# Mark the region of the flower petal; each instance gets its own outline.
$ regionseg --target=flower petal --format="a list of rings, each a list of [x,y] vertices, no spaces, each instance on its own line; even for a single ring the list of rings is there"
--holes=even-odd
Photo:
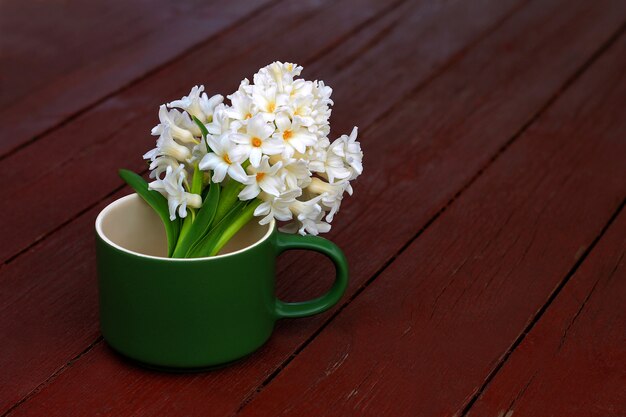
[[[239,199],[245,201],[250,200],[258,196],[261,190],[260,189],[258,185],[257,185],[255,181],[254,183],[247,185],[238,195]]]
[[[237,164],[231,164],[229,165],[227,170],[230,177],[236,181],[245,184],[248,182],[248,177],[245,172],[241,165]]]
[[[229,169],[229,165],[226,163],[222,161],[223,162],[214,167],[214,172],[212,180],[216,183],[219,183],[223,181]]]

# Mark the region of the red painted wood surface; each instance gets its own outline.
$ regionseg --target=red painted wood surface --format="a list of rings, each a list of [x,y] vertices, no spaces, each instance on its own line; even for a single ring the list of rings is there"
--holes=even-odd
[[[270,0],[242,0],[223,2],[206,2],[201,0],[169,1],[81,1],[72,0],[61,2],[6,1],[0,4],[0,63],[2,70],[0,77],[0,157],[75,116],[117,90],[121,89],[200,43],[230,27],[242,26],[258,10],[270,4]]]
[[[621,104],[626,93],[626,35],[615,45],[500,157],[485,172],[424,234],[407,248],[390,267],[357,298],[265,389],[244,408],[243,416],[267,415],[420,416],[461,415],[472,393],[480,388],[488,375],[550,297],[576,263],[597,239],[626,196],[626,178],[623,174],[626,157],[626,117],[610,110]],[[624,363],[612,362],[618,347],[614,345],[608,349],[603,375],[620,374]],[[536,415],[572,415],[557,405],[550,405],[552,413],[543,414],[541,407],[551,401],[548,389],[539,404],[531,405]],[[605,331],[623,333],[623,312],[609,316],[618,321]],[[599,346],[604,342],[588,343],[582,338],[580,346]],[[478,416],[497,416],[498,412],[478,412]],[[623,304],[623,292],[616,297]]]
[[[520,155],[519,144],[529,140],[521,131],[536,129],[535,118],[574,97],[568,108],[577,108],[574,91],[590,92],[578,85],[589,76],[606,87],[618,70],[599,66],[607,53],[615,54],[614,42],[626,15],[623,1],[456,2],[344,0],[333,2],[274,2],[250,19],[207,39],[199,48],[159,68],[146,61],[147,76],[118,93],[105,87],[108,98],[91,109],[79,106],[81,114],[4,159],[0,167],[4,200],[0,204],[0,258],[5,261],[0,272],[0,410],[15,415],[230,415],[239,411],[258,416],[284,386],[313,393],[333,387],[333,376],[313,387],[292,369],[323,370],[320,348],[345,316],[370,320],[372,314],[357,303],[373,290],[384,304],[399,299],[385,282],[407,290],[415,285],[406,252],[417,245],[430,246],[430,263],[441,276],[463,255],[462,248],[487,238],[502,217],[497,201],[519,201],[525,192],[545,196],[550,187],[515,183],[526,170],[538,170],[530,178],[540,177],[536,158],[546,161],[546,155],[530,148]],[[324,79],[334,87],[333,131],[338,135],[358,123],[366,156],[367,174],[356,185],[356,196],[346,202],[328,237],[345,249],[352,266],[352,281],[343,308],[316,318],[280,323],[271,342],[247,361],[217,372],[187,376],[162,374],[141,370],[115,356],[98,337],[92,224],[96,214],[107,202],[123,193],[114,171],[121,166],[142,170],[140,155],[153,141],[148,135],[158,104],[188,92],[191,83],[205,83],[210,90],[225,92],[234,89],[238,80],[275,58],[305,63],[305,76]],[[543,220],[534,224],[534,236],[554,236],[568,244],[553,249],[554,271],[576,264],[571,252],[575,243],[591,241],[618,202],[624,174],[600,187],[600,181],[622,155],[616,147],[599,171],[596,163],[605,146],[581,156],[579,166],[588,168],[564,181],[565,190],[556,190],[546,213],[562,208],[561,225],[586,212],[584,226],[557,231]],[[510,275],[503,289],[520,288],[525,296],[506,307],[514,320],[501,324],[502,334],[476,358],[470,376],[449,373],[434,376],[434,381],[452,384],[447,409],[457,409],[461,397],[471,402],[504,358],[481,368],[481,360],[504,346],[515,346],[523,319],[538,305],[550,303],[551,280],[537,282],[534,287],[511,281]],[[290,254],[281,259],[279,291],[286,299],[302,299],[321,292],[329,284],[330,267],[313,255]],[[454,283],[440,297],[435,315],[448,330],[467,325],[447,296],[461,287]],[[529,235],[526,230],[505,255],[467,262],[477,271],[492,271],[496,278]],[[475,225],[450,232],[449,211],[480,224],[483,207],[493,220],[482,229]],[[576,162],[562,159],[547,171],[545,183],[550,184]],[[380,337],[357,326],[342,328],[348,340],[358,337],[378,342]],[[597,130],[624,116],[619,101],[603,120],[596,110],[582,108],[604,121]],[[512,216],[502,230],[518,230],[533,217],[525,212]],[[482,315],[494,314],[504,301],[495,297],[475,307]],[[550,150],[552,137],[579,128],[569,119],[544,137]],[[571,208],[564,203],[578,199],[595,186],[600,197]],[[528,249],[527,269],[540,268],[544,260]],[[318,397],[315,406],[336,414],[329,397]],[[455,253],[443,245],[452,235],[459,237]],[[498,168],[508,181],[498,184],[489,173]],[[292,398],[294,410],[304,406],[310,397]],[[562,154],[572,156],[589,149],[582,146]],[[428,294],[415,296],[417,304],[429,299]],[[396,349],[411,349],[401,338]],[[467,198],[475,206],[457,208]],[[372,369],[367,356],[359,366]],[[433,375],[423,376],[418,383],[425,385]],[[399,394],[417,386],[405,383]],[[346,363],[358,368],[353,355]],[[343,353],[339,343],[331,355]],[[399,408],[413,397],[397,401]],[[515,162],[502,167],[502,159]]]
[[[545,314],[520,345],[471,409],[469,416],[492,416],[501,415],[590,417],[592,416],[626,416],[626,350],[624,344],[626,337],[626,310],[623,305],[626,287],[626,213],[623,209],[618,217],[586,261],[569,281],[557,299],[548,308]]]

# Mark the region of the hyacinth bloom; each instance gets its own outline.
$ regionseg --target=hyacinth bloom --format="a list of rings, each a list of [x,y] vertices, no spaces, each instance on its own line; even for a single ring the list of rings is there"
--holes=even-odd
[[[238,197],[242,200],[249,200],[258,196],[262,191],[269,194],[277,197],[280,195],[281,181],[277,174],[282,167],[282,162],[279,162],[270,167],[269,158],[265,156],[257,168],[251,165],[248,168],[249,177],[243,190],[239,193]]]
[[[285,223],[280,230],[315,235],[329,231],[331,222],[338,211],[345,195],[352,193],[352,183],[363,171],[363,152],[357,139],[358,128],[334,140],[329,139],[332,89],[321,81],[312,81],[299,78],[303,67],[290,63],[275,62],[257,71],[251,82],[244,78],[235,92],[227,96],[228,102],[219,94],[209,97],[202,86],[194,86],[188,95],[159,107],[159,124],[152,129],[152,134],[158,136],[156,147],[143,156],[150,161],[150,190],[158,191],[167,201],[168,217],[183,224],[173,256],[185,257],[200,253],[209,256],[217,253],[219,247],[198,248],[198,242],[186,242],[186,233],[194,228],[194,223],[205,206],[215,208],[215,214],[210,224],[201,226],[210,233],[218,223],[231,235],[246,222],[257,217],[260,224],[267,224],[273,219]]]
[[[234,180],[243,183],[247,183],[247,176],[241,165],[245,159],[245,155],[236,152],[236,146],[228,137],[223,135],[217,138],[209,137],[208,144],[213,152],[207,153],[199,163],[200,170],[213,170],[213,182],[219,183],[223,181],[227,174]]]
[[[202,202],[200,196],[186,192],[183,183],[185,179],[185,175],[183,171],[184,165],[179,165],[175,170],[171,166],[166,168],[166,173],[163,179],[158,179],[149,184],[149,189],[168,194],[168,199],[170,215],[170,220],[175,220],[176,216],[176,209],[180,217],[186,217],[187,213],[186,208],[188,207],[197,208],[201,207]]]
[[[230,137],[233,142],[237,144],[236,151],[245,159],[249,159],[251,164],[255,167],[259,166],[263,155],[273,155],[281,153],[285,146],[282,140],[270,136],[276,131],[274,127],[267,123],[261,115],[257,114],[248,120],[243,132],[235,132]]]

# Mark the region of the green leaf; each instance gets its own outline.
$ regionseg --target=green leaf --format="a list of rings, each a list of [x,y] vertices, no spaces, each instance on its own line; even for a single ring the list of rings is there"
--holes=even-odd
[[[245,205],[245,202],[241,201],[237,201],[227,215],[200,240],[193,245],[189,251],[187,257],[192,258],[211,256],[215,255],[219,249],[215,250],[218,244],[222,240],[222,236],[242,214],[242,209]]]
[[[188,253],[191,247],[200,240],[201,240],[208,231],[215,215],[219,200],[220,188],[219,184],[210,182],[209,191],[204,201],[202,206],[197,213],[194,221],[189,230],[177,245],[175,250],[173,256],[178,258],[189,257]]]
[[[253,219],[255,209],[260,205],[262,201],[258,199],[246,203],[239,211],[239,213],[236,217],[229,219],[230,224],[222,230],[216,242],[210,252],[209,256],[212,256],[218,253],[227,242],[244,226],[251,220]]]
[[[192,184],[190,192],[196,194],[200,195],[202,194],[202,190],[204,177],[204,172],[199,169],[199,166],[197,162],[195,165],[194,163],[194,171],[192,180]]]
[[[194,116],[192,116],[193,121],[194,121],[199,128],[205,141],[206,149],[207,147],[207,152],[212,152],[211,148],[209,147],[208,142],[206,139],[207,135],[208,135],[208,131],[205,125],[198,119]]]
[[[217,225],[226,215],[231,209],[236,202],[239,201],[238,194],[244,189],[244,185],[234,180],[230,179],[224,184],[220,197],[220,200],[214,220],[214,225]]]
[[[202,134],[205,139],[208,134],[208,131],[205,125],[198,119],[194,116],[192,116],[193,120],[198,126],[201,131]]]
[[[158,192],[153,190],[149,190],[147,182],[139,175],[131,171],[124,169],[119,169],[119,176],[144,199],[156,212],[164,223],[168,244],[168,257],[173,254],[180,231],[180,219],[177,218],[172,222],[169,217],[169,211],[167,199],[163,195]]]
[[[193,209],[188,209],[188,215],[182,220],[182,224],[176,245],[173,252],[171,256],[173,258],[179,258],[184,256],[184,251],[181,255],[179,248],[183,246],[187,236],[194,222],[194,217]]]

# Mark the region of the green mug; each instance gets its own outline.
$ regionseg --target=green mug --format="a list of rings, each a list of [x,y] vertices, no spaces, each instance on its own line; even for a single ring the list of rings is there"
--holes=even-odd
[[[270,336],[276,319],[305,317],[323,312],[335,305],[344,293],[348,280],[348,267],[346,257],[334,243],[319,237],[293,235],[277,232],[275,222],[262,226],[253,220],[236,235],[217,256],[191,259],[174,259],[166,257],[167,244],[164,228],[159,217],[136,193],[119,199],[105,207],[96,219],[97,259],[101,330],[104,338],[114,350],[146,366],[174,370],[200,370],[221,366],[250,354],[264,344]],[[275,265],[278,254],[290,249],[307,249],[322,253],[331,259],[336,269],[336,279],[330,291],[318,298],[306,302],[286,303],[275,296]]]

